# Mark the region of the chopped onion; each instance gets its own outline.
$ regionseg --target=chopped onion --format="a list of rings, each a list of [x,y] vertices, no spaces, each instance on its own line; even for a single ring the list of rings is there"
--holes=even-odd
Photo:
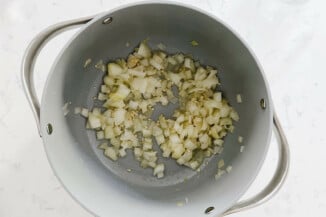
[[[165,50],[166,48],[166,46],[164,44],[160,43],[156,46],[161,50]]]
[[[106,142],[102,143],[97,147],[100,149],[104,150],[108,148],[108,143]]]
[[[114,161],[116,161],[118,158],[116,151],[113,147],[109,147],[105,149],[104,154],[108,157]]]
[[[241,143],[243,142],[243,137],[241,136],[238,137],[238,142]]]
[[[119,156],[122,157],[126,156],[126,152],[125,149],[120,149],[119,152]]]
[[[123,108],[119,108],[115,110],[112,115],[114,119],[115,124],[118,125],[122,123],[123,123],[123,122],[125,118],[126,110],[122,109]]]
[[[179,207],[183,207],[184,206],[184,202],[183,201],[180,201],[176,202],[176,205]]]
[[[74,114],[80,114],[82,110],[82,108],[80,107],[75,107],[74,110]]]
[[[218,167],[219,169],[223,168],[225,164],[224,165],[224,160],[222,159],[218,161]]]
[[[149,58],[151,55],[151,51],[146,42],[145,41],[141,43],[138,49],[138,52],[137,53],[141,56],[147,58]]]
[[[111,76],[116,77],[122,74],[123,72],[123,70],[121,66],[115,63],[109,63],[108,66],[108,74]]]
[[[237,103],[242,103],[242,98],[240,94],[238,94],[237,93],[236,98]]]
[[[80,113],[81,113],[82,116],[87,117],[88,117],[88,111],[89,113],[88,109],[84,108],[82,108]]]
[[[146,90],[148,81],[146,80],[148,79],[140,78],[134,78],[130,84],[130,85],[133,91],[134,90],[138,91],[143,94],[144,94]]]
[[[100,140],[104,139],[104,132],[103,131],[99,131],[96,133],[96,137],[99,141]]]
[[[99,93],[98,96],[98,100],[103,101],[107,99],[107,96],[105,94],[101,93]]]
[[[161,178],[165,175],[163,175],[164,169],[164,164],[157,164],[155,168],[154,167],[153,175],[159,177],[157,178]]]
[[[230,113],[230,116],[233,120],[238,121],[239,121],[239,117],[238,113],[234,110],[232,109]]]
[[[88,120],[90,127],[90,128],[94,129],[102,127],[101,126],[101,122],[100,118],[95,115],[91,113],[90,112],[88,116]]]
[[[84,66],[85,69],[92,61],[91,58],[89,58],[85,61]]]
[[[62,108],[63,110],[63,115],[66,116],[69,112],[69,107],[68,109],[69,104],[67,101],[67,104],[66,102]]]
[[[216,181],[218,179],[223,175],[225,174],[225,171],[220,169],[218,169],[218,171],[216,175],[215,176]]]
[[[154,151],[154,144],[158,145],[162,152],[163,157],[172,157],[178,164],[186,166],[194,170],[199,170],[204,158],[216,154],[223,153],[223,139],[228,132],[234,132],[233,122],[239,120],[239,115],[228,103],[221,92],[216,92],[216,88],[219,84],[216,70],[209,66],[203,67],[200,63],[189,56],[180,53],[173,55],[168,55],[162,51],[152,51],[144,40],[127,59],[121,59],[108,63],[107,67],[108,73],[104,78],[97,99],[103,101],[103,109],[95,108],[90,112],[85,108],[75,108],[75,113],[87,117],[87,128],[95,130],[97,139],[101,140],[105,139],[110,142],[110,146],[106,143],[102,143],[99,147],[107,157],[114,161],[127,155],[126,149],[132,149],[134,156],[140,163],[141,168],[153,168],[153,175],[161,179],[164,175],[164,164],[157,162],[157,151]],[[179,108],[174,111],[173,118],[167,118],[162,115],[155,121],[150,118],[154,108],[159,103],[164,106],[178,103]],[[218,168],[225,167],[222,159],[218,164]],[[159,49],[163,50],[165,46],[158,44]],[[226,171],[220,170],[219,175]],[[178,93],[178,99],[173,93]]]
[[[101,70],[103,72],[107,71],[106,70],[106,67],[104,63],[103,64],[103,60],[99,60],[95,65],[95,68]]]
[[[193,40],[191,42],[192,47],[193,46],[198,46],[199,44],[197,41]]]

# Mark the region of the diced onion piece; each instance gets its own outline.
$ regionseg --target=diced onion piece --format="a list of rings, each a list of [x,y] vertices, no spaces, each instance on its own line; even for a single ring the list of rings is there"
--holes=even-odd
[[[185,148],[187,148],[189,150],[193,150],[197,148],[197,146],[192,140],[188,139],[185,141]]]
[[[238,137],[238,142],[241,143],[243,142],[243,137],[241,136]]]
[[[227,166],[227,168],[225,169],[227,173],[230,173],[232,169],[232,166]]]
[[[175,59],[179,62],[177,63],[181,63],[180,64],[184,62],[184,55],[180,53],[181,54],[177,54],[175,57]]]
[[[120,149],[119,152],[119,156],[122,157],[126,156],[126,152],[125,149]]]
[[[141,157],[143,153],[143,151],[139,148],[135,148],[134,150],[134,154],[136,158]]]
[[[112,160],[115,161],[119,158],[118,157],[116,151],[113,147],[107,147],[109,148],[105,149],[104,154]]]
[[[69,104],[67,101],[67,104],[66,102],[62,108],[63,110],[63,115],[66,116],[69,112],[69,107],[68,109]]]
[[[240,146],[240,152],[242,153],[243,152],[245,147],[243,146],[244,145]]]
[[[219,169],[223,168],[225,164],[223,159],[222,159],[218,161],[218,167]]]
[[[148,59],[143,59],[141,60],[140,61],[140,62],[142,66],[149,66],[149,62]]]
[[[163,144],[165,142],[165,138],[164,135],[159,135],[155,137],[158,144]]]
[[[154,167],[153,175],[159,177],[157,178],[161,178],[165,175],[163,173],[164,171],[164,164],[160,163],[162,164],[157,164],[155,168]]]
[[[101,70],[103,72],[107,71],[106,70],[106,68],[103,62],[103,60],[99,60],[95,65],[95,68]]]
[[[134,53],[129,55],[127,60],[119,59],[108,64],[108,73],[104,78],[104,83],[101,87],[101,91],[98,95],[98,99],[104,101],[103,106],[106,110],[96,108],[89,112],[84,108],[76,111],[88,118],[86,127],[96,130],[97,139],[108,139],[112,146],[101,145],[105,155],[114,161],[121,157],[127,156],[126,149],[132,149],[135,157],[143,168],[153,168],[153,175],[159,178],[164,177],[164,165],[157,163],[158,156],[154,149],[153,142],[158,144],[162,152],[163,157],[172,157],[177,163],[199,171],[205,157],[209,157],[214,154],[220,154],[223,150],[223,138],[229,132],[233,132],[234,128],[233,121],[239,121],[239,116],[223,97],[221,92],[215,92],[216,87],[219,83],[216,70],[209,66],[204,67],[197,61],[188,56],[186,57],[181,53],[171,56],[161,51],[152,52],[144,40]],[[167,119],[161,115],[157,121],[149,119],[156,105],[160,103],[164,106],[170,103],[178,103],[179,108],[174,111],[173,118]],[[218,163],[219,168],[224,167],[224,161]],[[226,172],[220,169],[217,175]],[[179,95],[177,99],[174,93]]]
[[[82,110],[82,108],[80,107],[75,107],[74,110],[74,114],[80,114]]]
[[[105,94],[101,93],[99,93],[97,98],[99,99],[97,100],[103,101],[107,99],[107,96]]]
[[[104,150],[108,148],[108,143],[106,142],[102,143],[97,147],[100,149]]]
[[[115,79],[114,81],[114,77],[106,76],[105,75],[104,80],[105,85],[110,86],[114,85]]]
[[[164,44],[160,43],[156,46],[161,50],[165,50],[166,48],[166,46]]]
[[[123,122],[125,118],[126,110],[122,109],[123,108],[119,108],[115,110],[112,115],[113,115],[114,121],[116,125],[120,125],[122,122],[123,124]]]
[[[86,68],[92,61],[91,58],[89,58],[84,62],[84,66],[82,67]]]
[[[228,131],[232,133],[234,132],[235,127],[232,125],[231,125],[227,127]]]
[[[130,91],[130,90],[126,85],[122,84],[120,84],[116,92],[117,96],[118,95],[123,99],[124,99],[129,95]]]
[[[101,140],[104,139],[104,131],[98,131],[96,134],[97,140]]]
[[[185,150],[182,144],[174,144],[172,150],[172,157],[176,159],[180,158],[184,152]]]
[[[191,42],[192,47],[193,45],[194,47],[199,45],[199,43],[197,41],[193,40]]]
[[[233,109],[232,109],[230,113],[230,116],[233,120],[238,121],[239,121],[239,116],[237,112]]]
[[[110,141],[111,145],[115,147],[119,147],[120,146],[120,142],[117,138],[114,138],[110,139]]]
[[[140,44],[140,45],[137,53],[141,56],[147,58],[149,58],[151,55],[151,51],[146,42],[145,41],[141,43]]]
[[[123,72],[123,68],[119,65],[115,63],[109,63],[108,66],[108,74],[111,76],[115,77],[121,75]]]
[[[201,81],[205,79],[207,77],[208,73],[203,67],[198,67],[196,72],[194,78],[196,81]]]
[[[184,66],[194,72],[195,71],[195,67],[193,62],[194,61],[189,58],[185,58],[184,61]]]
[[[92,129],[100,128],[101,126],[101,122],[100,118],[95,115],[91,113],[89,113],[88,120],[91,130]]]
[[[230,107],[226,105],[223,105],[220,109],[220,116],[223,117],[227,117],[229,115],[230,111]]]
[[[149,62],[155,69],[160,70],[164,67],[163,66],[155,61],[156,60],[150,59]]]
[[[151,162],[151,161],[155,161],[157,159],[156,154],[156,152],[154,151],[144,151],[143,154],[143,158],[148,161]]]
[[[214,93],[213,97],[215,101],[220,102],[221,102],[222,98],[222,93],[221,92],[217,92],[215,93]]]
[[[141,78],[134,78],[130,84],[132,89],[135,90],[139,91],[140,93],[144,94],[146,90],[148,82],[147,79]]]
[[[193,169],[194,170],[198,168],[199,166],[199,165],[198,161],[192,161],[190,162],[189,163],[189,167]]]
[[[215,139],[214,142],[214,144],[218,146],[222,146],[224,142],[222,139]]]
[[[142,77],[142,78],[146,76],[146,73],[141,70],[142,69],[135,67],[137,68],[129,69],[126,71],[131,75],[138,77]]]
[[[132,68],[136,66],[140,59],[133,55],[129,55],[127,62],[127,66],[130,68]]]
[[[89,113],[88,115],[89,112],[88,109],[84,108],[82,108],[81,111],[81,115],[85,117],[88,117]]]
[[[240,94],[238,94],[237,93],[236,98],[237,103],[242,103],[242,98]]]
[[[114,131],[112,126],[109,125],[105,127],[104,134],[104,138],[106,139],[110,139],[115,138],[115,136]]]
[[[202,80],[203,81],[198,82],[198,86],[201,87],[211,89],[215,88],[218,83],[219,85],[219,81],[215,73],[213,72],[211,72],[206,79]]]
[[[138,102],[134,101],[131,100],[131,102],[130,100],[128,105],[130,109],[136,110],[138,108],[139,104]]]
[[[171,79],[171,80],[174,84],[179,85],[182,78],[181,75],[176,73],[170,72],[169,75],[169,79]]]
[[[151,135],[151,131],[149,129],[143,128],[145,129],[142,129],[143,136],[146,137],[150,137]]]
[[[101,114],[101,109],[99,108],[93,108],[92,113],[97,116],[100,116]]]
[[[225,171],[220,169],[218,169],[218,171],[216,175],[215,174],[215,179],[218,180],[221,176],[225,174]]]
[[[177,60],[176,62],[175,58],[171,57],[169,57],[167,58],[168,62],[169,63],[173,65],[176,65],[177,64]]]

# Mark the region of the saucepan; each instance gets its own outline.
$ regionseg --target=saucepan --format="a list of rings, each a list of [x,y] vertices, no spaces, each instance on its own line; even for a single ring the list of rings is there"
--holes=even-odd
[[[145,2],[124,6],[95,16],[73,20],[56,24],[42,31],[30,44],[23,59],[22,68],[22,79],[25,92],[33,112],[52,169],[62,184],[75,200],[96,216],[154,216],[158,217],[201,216],[218,216],[225,215],[256,206],[266,201],[280,189],[286,177],[289,161],[288,144],[274,110],[269,88],[262,69],[253,53],[234,31],[219,19],[199,9],[172,2]],[[83,68],[86,59],[106,62],[119,58],[125,58],[143,39],[148,39],[148,43],[152,47],[159,43],[165,44],[167,53],[188,53],[205,65],[213,66],[219,69],[222,93],[239,114],[241,120],[235,124],[235,131],[227,135],[225,139],[224,151],[219,155],[212,157],[202,166],[201,170],[195,171],[172,163],[167,167],[165,178],[157,179],[140,167],[133,157],[127,157],[116,162],[104,157],[102,152],[96,148],[98,144],[94,133],[85,129],[85,119],[71,112],[66,115],[62,108],[67,103],[70,110],[77,106],[92,108],[96,103],[93,98],[99,90],[104,74],[91,67]],[[54,62],[43,91],[41,103],[37,99],[33,82],[33,67],[40,50],[51,38],[61,32],[77,26],[81,28],[65,46]],[[239,201],[256,177],[264,161],[269,145],[273,127],[278,140],[279,152],[278,164],[275,174],[269,183],[263,190],[247,200]],[[220,159],[224,159],[226,165],[232,165],[232,171],[216,180],[213,176],[216,172],[216,162]],[[240,134],[243,138],[245,150],[240,153],[238,139]],[[236,94],[241,94],[243,103],[236,103]],[[132,173],[126,171],[126,166],[134,168]],[[195,39],[199,46],[189,45]]]

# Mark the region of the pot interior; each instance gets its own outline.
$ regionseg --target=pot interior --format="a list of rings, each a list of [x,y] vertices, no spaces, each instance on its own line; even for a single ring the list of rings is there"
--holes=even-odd
[[[214,206],[213,214],[219,214],[231,206],[245,191],[258,173],[268,148],[271,131],[272,113],[270,97],[261,70],[252,54],[235,34],[220,22],[202,12],[182,6],[171,4],[141,4],[118,9],[112,12],[102,14],[81,29],[67,45],[55,63],[49,76],[42,99],[41,116],[43,138],[49,160],[56,174],[70,193],[87,208],[99,216],[107,216],[113,213],[120,213],[119,216],[127,216],[131,214],[138,216],[151,216],[150,211],[155,211],[158,216],[176,216],[184,213],[186,208],[190,216],[202,216],[207,207]],[[101,104],[92,97],[97,96],[104,74],[93,65],[102,59],[105,63],[120,58],[126,58],[143,39],[149,39],[148,43],[154,50],[159,42],[165,45],[169,54],[180,52],[191,55],[203,64],[217,68],[221,84],[220,90],[239,114],[241,120],[235,123],[235,133],[229,133],[225,139],[223,153],[207,159],[198,172],[176,164],[173,160],[158,159],[166,164],[164,179],[158,179],[152,176],[152,169],[142,169],[129,151],[127,157],[114,162],[104,156],[102,150],[96,149],[100,142],[96,140],[94,131],[85,130],[86,121],[82,116],[72,114],[74,107],[92,108]],[[224,158],[225,164],[233,167],[231,173],[223,176],[217,180],[213,179],[217,169],[217,161]],[[71,102],[68,115],[64,117],[62,107],[67,102]],[[244,152],[240,153],[239,135],[244,138]],[[49,122],[53,128],[53,133],[49,136],[45,129]],[[241,94],[244,103],[236,103],[236,94]],[[91,65],[84,69],[84,63],[89,58],[93,59]],[[267,107],[263,110],[260,105],[261,98],[265,100]],[[112,17],[112,23],[103,24],[103,20],[108,17]],[[191,46],[191,40],[196,40],[200,46]],[[140,209],[146,204],[146,209]],[[126,170],[131,168],[132,172]]]

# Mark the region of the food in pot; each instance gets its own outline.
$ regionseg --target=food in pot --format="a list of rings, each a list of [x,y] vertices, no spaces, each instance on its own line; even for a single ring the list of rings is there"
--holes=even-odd
[[[158,154],[152,147],[158,145],[162,151],[163,157],[173,159],[179,164],[195,170],[200,166],[205,158],[223,152],[223,138],[230,132],[234,130],[233,121],[238,121],[239,117],[237,113],[219,91],[215,91],[219,84],[218,74],[217,70],[209,66],[204,66],[190,57],[181,53],[169,55],[161,50],[152,51],[144,40],[135,51],[125,59],[118,59],[107,64],[107,73],[103,80],[103,83],[98,94],[98,100],[104,101],[102,108],[95,108],[90,112],[82,107],[74,111],[79,112],[87,118],[87,128],[95,130],[98,140],[108,140],[110,143],[103,143],[99,146],[107,157],[114,161],[126,155],[126,149],[132,149],[135,158],[143,168],[153,168],[153,175],[159,178],[164,177],[164,164],[158,162]],[[170,103],[178,103],[179,107],[174,112],[171,119],[161,114],[157,120],[150,119],[155,106],[165,106]]]

